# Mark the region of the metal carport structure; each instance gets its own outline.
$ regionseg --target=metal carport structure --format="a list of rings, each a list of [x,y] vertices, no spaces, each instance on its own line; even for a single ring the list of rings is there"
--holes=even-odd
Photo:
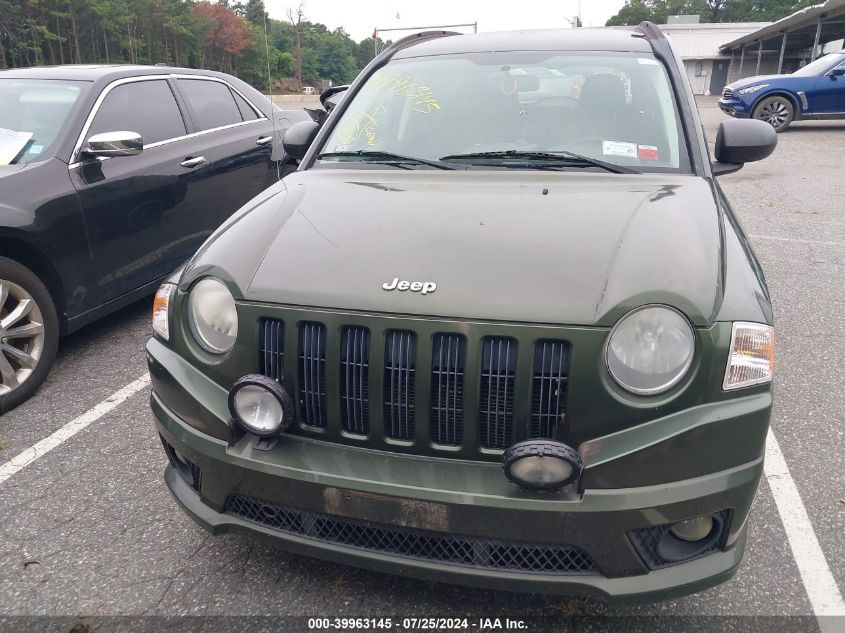
[[[734,79],[752,74],[761,74],[761,65],[765,62],[769,72],[780,73],[784,71],[784,62],[813,61],[818,57],[826,44],[845,38],[845,0],[827,0],[820,4],[808,7],[747,35],[743,36],[721,46],[720,53],[731,55]]]

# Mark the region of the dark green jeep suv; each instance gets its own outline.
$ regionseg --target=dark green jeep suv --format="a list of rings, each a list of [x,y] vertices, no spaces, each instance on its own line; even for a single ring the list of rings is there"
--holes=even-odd
[[[723,582],[735,572],[743,553],[749,510],[759,481],[772,401],[773,315],[763,273],[714,177],[771,154],[776,143],[773,129],[759,120],[722,122],[711,163],[690,87],[667,39],[649,22],[632,29],[543,31],[466,35],[430,31],[404,39],[379,54],[348,89],[325,100],[330,112],[323,122],[298,123],[285,136],[286,151],[300,160],[300,169],[247,204],[157,293],[148,352],[155,422],[170,463],[164,479],[189,516],[214,533],[237,531],[263,536],[294,552],[407,576],[509,590],[589,595],[609,599],[662,599]]]

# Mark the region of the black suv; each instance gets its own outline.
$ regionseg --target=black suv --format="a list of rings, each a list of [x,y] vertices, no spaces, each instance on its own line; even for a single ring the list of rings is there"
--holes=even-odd
[[[177,68],[140,66],[67,66],[13,70],[0,73],[0,414],[28,398],[45,377],[54,358],[59,337],[152,292],[164,277],[185,261],[222,221],[260,191],[278,180],[284,155],[279,138],[282,128],[307,114],[281,112],[268,98],[236,78],[220,73]]]

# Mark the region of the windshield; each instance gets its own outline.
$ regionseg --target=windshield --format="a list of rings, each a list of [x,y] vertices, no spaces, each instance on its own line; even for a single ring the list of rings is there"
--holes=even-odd
[[[672,91],[664,67],[655,58],[639,54],[583,54],[542,51],[481,53],[393,60],[373,74],[354,97],[321,149],[322,162],[370,162],[375,152],[430,160],[443,160],[457,167],[514,166],[545,168],[556,159],[576,167],[597,168],[597,164],[583,160],[577,163],[572,156],[626,168],[618,171],[687,171],[688,161]]]
[[[56,141],[73,107],[87,86],[87,82],[76,82],[45,80],[0,79],[0,165],[21,164],[35,161],[46,155]]]
[[[813,76],[821,74],[838,61],[845,61],[845,55],[841,54],[829,54],[823,56],[799,69],[794,72],[793,75],[802,76]]]

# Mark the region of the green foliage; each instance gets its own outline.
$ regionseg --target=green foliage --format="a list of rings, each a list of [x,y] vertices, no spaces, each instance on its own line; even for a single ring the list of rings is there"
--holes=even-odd
[[[635,25],[647,19],[658,24],[665,24],[669,15],[700,15],[702,22],[744,22],[775,21],[807,6],[817,4],[820,0],[627,0],[618,13],[608,20],[607,26]]]
[[[215,3],[197,0],[0,0],[0,68],[72,63],[120,63],[153,64],[160,62],[180,66],[222,70],[236,75],[260,89],[268,89],[268,70],[273,83],[295,76],[297,66],[296,29],[290,22],[271,19],[266,12],[265,0],[220,0]],[[373,39],[355,43],[342,28],[331,31],[323,24],[309,22],[305,16],[299,26],[302,46],[300,53],[303,83],[318,85],[321,80],[330,80],[336,84],[350,82],[373,56]]]

